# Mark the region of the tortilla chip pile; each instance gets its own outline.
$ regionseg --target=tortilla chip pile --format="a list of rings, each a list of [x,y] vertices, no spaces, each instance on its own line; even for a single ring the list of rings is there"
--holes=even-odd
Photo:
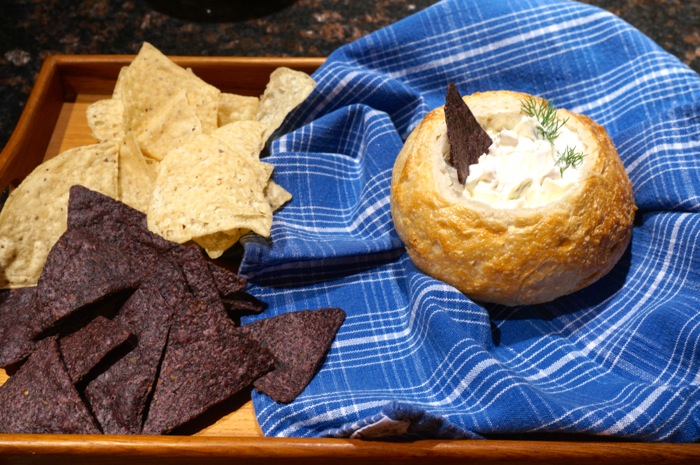
[[[51,249],[36,286],[0,291],[0,366],[9,368],[13,374],[0,389],[0,433],[162,434],[170,432],[251,385],[279,402],[291,402],[306,386],[320,366],[346,314],[334,308],[287,313],[240,327],[236,322],[242,314],[264,311],[264,304],[245,292],[246,281],[242,276],[209,260],[197,245],[173,243],[149,231],[144,214],[108,196],[79,185],[70,189],[66,230]]]
[[[17,288],[35,285],[49,250],[66,228],[65,215],[70,185],[82,185],[119,200],[147,214],[148,227],[153,232],[180,244],[192,241],[203,247],[212,258],[218,257],[250,231],[266,237],[270,234],[273,212],[291,199],[291,194],[271,179],[273,166],[260,160],[260,154],[266,142],[288,113],[310,94],[316,84],[307,74],[286,68],[273,70],[263,96],[257,97],[225,93],[203,81],[190,70],[178,66],[150,44],[146,43],[130,65],[122,69],[111,98],[98,101],[89,106],[86,116],[93,135],[99,143],[69,150],[37,167],[10,195],[0,215],[0,288]]]

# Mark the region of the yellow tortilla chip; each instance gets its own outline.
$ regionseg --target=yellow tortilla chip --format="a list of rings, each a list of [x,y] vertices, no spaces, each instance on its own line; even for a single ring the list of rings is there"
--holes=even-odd
[[[149,43],[144,43],[141,49],[135,58],[120,77],[119,88],[119,93],[125,109],[125,120],[127,124],[127,130],[139,130],[151,116],[154,110],[159,108],[175,94],[184,90],[189,105],[201,123],[203,132],[208,133],[216,129],[220,91],[216,87],[209,85],[191,72],[177,65]]]
[[[263,135],[265,128],[261,122],[253,120],[245,120],[243,121],[237,121],[229,123],[215,130],[212,135],[224,142],[234,151],[241,154],[258,160],[260,153],[264,146]]]
[[[266,141],[275,130],[281,125],[288,113],[296,107],[308,97],[315,87],[315,81],[308,74],[283,67],[275,69],[271,74],[269,81],[261,98],[256,118],[265,125],[264,140]]]
[[[128,65],[121,68],[116,81],[112,96],[113,99],[121,100],[121,90],[124,84],[124,77],[128,69]]]
[[[213,259],[217,259],[223,255],[223,253],[239,241],[242,236],[251,231],[240,228],[229,231],[224,231],[211,234],[206,236],[193,238],[192,240],[205,250],[208,256]]]
[[[124,137],[125,130],[124,117],[124,110],[122,102],[118,99],[111,98],[99,100],[89,105],[86,111],[86,116],[89,127],[94,138],[101,142],[111,141],[116,142],[120,140]]]
[[[147,210],[156,177],[151,167],[148,165],[141,152],[132,133],[128,133],[120,144],[119,157],[118,179],[119,191],[119,200],[136,209],[145,213]]]
[[[192,240],[205,250],[209,257],[213,259],[219,258],[227,250],[239,241],[241,237],[250,232],[250,229],[238,228],[233,230],[216,232],[205,236],[192,238]],[[292,195],[281,186],[270,179],[264,190],[265,197],[273,213],[292,198]]]
[[[267,184],[265,191],[265,196],[273,212],[277,210],[282,207],[285,203],[292,199],[292,195],[288,191],[278,184],[271,180]]]
[[[160,167],[160,161],[145,157],[144,158],[151,177],[155,180],[157,178]]]
[[[139,147],[145,156],[158,160],[162,160],[170,150],[183,145],[198,134],[202,133],[202,125],[194,110],[189,106],[185,90],[180,90],[162,102],[160,107],[154,108],[151,115],[134,133]]]
[[[78,184],[116,198],[118,193],[117,180],[117,163],[118,145],[113,143],[101,143],[68,150],[38,166],[24,180],[9,196],[0,216],[0,288],[14,288],[36,285],[47,256],[51,248],[66,229],[66,220],[69,192],[71,186]]]
[[[209,257],[213,259],[219,258],[227,250],[239,241],[241,237],[250,232],[250,229],[238,228],[233,230],[216,232],[205,236],[191,238],[192,240],[205,250]],[[281,186],[270,179],[267,184],[264,190],[265,198],[269,205],[272,212],[277,210],[292,198],[292,195]]]
[[[222,92],[219,96],[218,115],[218,126],[223,126],[235,121],[252,120],[256,119],[257,112],[259,104],[259,98],[254,96],[244,96],[236,94]]]
[[[148,226],[151,231],[177,243],[184,243],[196,237],[201,237],[218,232],[242,228],[249,229],[263,236],[269,236],[272,219],[272,213],[264,192],[273,166],[247,157],[236,156],[226,144],[211,135],[199,135],[183,146],[173,150],[161,161],[158,175],[147,213]]]

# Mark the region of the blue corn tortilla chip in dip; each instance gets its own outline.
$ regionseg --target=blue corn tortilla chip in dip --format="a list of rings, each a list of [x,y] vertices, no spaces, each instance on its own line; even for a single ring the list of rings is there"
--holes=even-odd
[[[450,164],[456,169],[459,183],[465,184],[469,171],[469,166],[478,163],[479,157],[487,152],[492,143],[490,136],[480,125],[467,105],[462,98],[456,87],[453,83],[449,82],[444,109],[448,140],[450,145]]]

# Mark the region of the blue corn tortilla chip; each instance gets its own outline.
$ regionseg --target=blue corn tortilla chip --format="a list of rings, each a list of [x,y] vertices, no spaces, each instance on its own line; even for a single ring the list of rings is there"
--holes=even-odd
[[[208,261],[203,252],[197,245],[184,245],[174,248],[170,251],[170,255],[181,269],[190,290],[194,299],[205,302],[209,306],[214,307],[223,315],[225,311],[220,295],[219,289],[212,273],[213,268]]]
[[[237,273],[222,266],[209,262],[209,267],[220,296],[223,298],[229,297],[239,293],[245,289],[247,283],[245,278]]]
[[[89,382],[85,388],[85,396],[105,434],[139,434],[142,429],[146,410],[157,376],[175,310],[186,303],[186,286],[183,278],[177,268],[164,266],[160,268],[159,274],[143,284],[135,291],[116,316],[115,321],[129,329],[136,337],[136,345],[120,359]]]
[[[56,337],[50,337],[42,340],[29,358],[7,382],[0,387],[0,433],[18,433],[37,434],[43,433],[60,434],[99,434],[100,430],[75,388],[60,357]]]
[[[263,303],[244,291],[246,280],[241,276],[212,262],[207,258],[199,247],[193,246],[181,246],[171,249],[170,254],[181,268],[194,299],[205,302],[211,310],[224,316],[227,312],[234,323],[244,314],[259,313],[266,307]]]
[[[128,341],[131,333],[126,327],[99,314],[91,321],[75,332],[59,339],[59,349],[70,377],[74,384],[79,382],[109,354]]]
[[[345,312],[337,307],[328,309],[310,310],[284,313],[275,317],[263,319],[241,327],[241,330],[273,354],[275,361],[274,369],[254,382],[255,389],[267,395],[278,403],[291,403],[305,388],[318,371],[337,332],[345,319]]]
[[[142,266],[159,262],[160,255],[177,245],[157,235],[148,230],[145,214],[113,198],[79,185],[75,185],[70,188],[67,222],[68,229],[84,229],[108,243],[116,246],[126,255],[132,258],[138,259]]]
[[[36,315],[35,302],[36,286],[0,291],[0,367],[7,368],[19,363],[29,356],[35,347],[34,339],[40,331],[36,324],[35,315]]]
[[[271,354],[242,332],[225,316],[204,302],[196,301],[191,305],[182,308],[173,322],[159,376],[143,430],[144,434],[161,434],[166,433],[198,417],[211,408],[232,397],[272,368],[274,360]]]
[[[95,237],[119,250],[127,262],[131,263],[138,272],[136,276],[145,277],[157,272],[163,261],[163,255],[167,254],[170,249],[179,245],[166,240],[148,230],[145,214],[115,199],[82,186],[71,186],[67,217],[68,229],[77,229],[86,231]]]
[[[54,327],[58,322],[82,308],[116,293],[137,288],[141,278],[136,263],[114,246],[96,238],[83,229],[68,229],[59,239],[49,253],[37,285],[37,315],[40,327],[44,330]]]
[[[223,266],[209,262],[209,268],[220,297],[230,317],[236,319],[244,315],[259,313],[266,309],[266,304],[244,291],[247,283],[245,278],[237,273]]]
[[[450,145],[450,153],[449,160],[451,165],[456,169],[459,183],[465,184],[469,171],[469,165],[478,163],[479,156],[487,152],[492,143],[491,138],[480,125],[463,99],[453,83],[449,82],[444,109],[448,140]]]
[[[79,229],[84,230],[119,249],[123,255],[135,261],[145,279],[150,274],[157,271],[162,264],[172,260],[164,257],[172,249],[180,246],[157,235],[148,230],[145,214],[115,199],[84,187],[76,185],[71,187],[67,219],[69,229]]]
[[[262,312],[266,309],[266,304],[248,293],[241,291],[222,298],[222,301],[230,317],[234,319],[238,319],[242,316],[250,314],[258,314]]]

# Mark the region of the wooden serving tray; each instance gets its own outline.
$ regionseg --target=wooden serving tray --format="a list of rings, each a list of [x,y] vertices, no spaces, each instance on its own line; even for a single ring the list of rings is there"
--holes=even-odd
[[[454,463],[552,463],[565,461],[569,464],[588,463],[700,463],[700,444],[652,444],[565,437],[542,440],[505,439],[477,441],[420,441],[399,443],[338,439],[264,438],[255,418],[249,392],[244,392],[190,427],[189,435],[151,436],[0,435],[0,464],[61,463],[80,464],[84,463],[121,464],[137,459],[140,464],[185,463],[253,463],[383,463],[431,462]],[[119,70],[133,59],[131,55],[87,56],[58,55],[49,57],[44,64],[13,135],[0,155],[0,189],[17,184],[39,163],[69,148],[93,143],[85,116],[86,107],[92,102],[111,95]],[[172,57],[181,66],[189,67],[201,78],[224,91],[248,95],[260,95],[275,67],[285,66],[311,73],[324,62],[322,58]],[[6,381],[8,375],[0,368],[0,385]]]

